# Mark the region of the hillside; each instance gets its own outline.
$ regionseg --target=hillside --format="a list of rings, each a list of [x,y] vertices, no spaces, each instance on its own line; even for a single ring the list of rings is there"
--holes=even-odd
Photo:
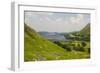
[[[90,34],[90,23],[88,23],[80,32],[80,33],[85,34]]]
[[[58,60],[69,59],[73,59],[86,58],[86,54],[85,56],[84,53],[80,52],[75,53],[77,52],[69,52],[67,51],[63,48],[62,48],[59,46],[45,39],[39,35],[36,31],[25,24],[24,27],[24,60],[25,62],[30,61],[37,61],[52,60]]]
[[[25,54],[24,52],[25,56],[25,61],[29,61],[40,60],[51,60],[56,58],[57,60],[57,58],[62,56],[65,55],[66,51],[62,48],[46,40],[42,37],[39,36],[34,30],[29,27],[30,26],[25,25],[25,39],[24,37],[25,41],[25,44],[24,42],[25,46],[24,45],[25,49]]]

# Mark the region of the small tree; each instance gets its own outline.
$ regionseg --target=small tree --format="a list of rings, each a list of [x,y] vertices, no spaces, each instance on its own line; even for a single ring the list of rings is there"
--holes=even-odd
[[[72,48],[69,46],[65,45],[64,44],[62,48],[66,49],[68,51],[72,51]]]
[[[84,48],[87,44],[84,42],[81,43]]]
[[[54,41],[54,43],[61,47],[63,47],[63,44],[58,41]]]

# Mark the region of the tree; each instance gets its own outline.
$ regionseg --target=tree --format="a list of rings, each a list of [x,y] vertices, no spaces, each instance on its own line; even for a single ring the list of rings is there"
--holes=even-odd
[[[55,45],[56,43],[57,45],[62,47],[63,45],[58,41],[54,41]]]
[[[81,42],[81,43],[84,48],[87,44],[85,42]]]
[[[65,45],[64,44],[62,48],[66,49],[68,51],[72,51],[72,48],[69,46]]]

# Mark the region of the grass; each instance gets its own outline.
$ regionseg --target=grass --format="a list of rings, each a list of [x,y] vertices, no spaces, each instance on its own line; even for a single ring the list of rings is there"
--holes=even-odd
[[[42,37],[34,30],[25,24],[24,35],[24,60],[25,62],[32,61],[37,61],[52,60],[60,60],[75,59],[80,59],[89,58],[89,54],[88,54],[85,52],[78,51],[74,51],[74,50],[70,52],[65,50],[65,49],[59,46],[58,45],[51,42]],[[78,42],[79,41],[76,41],[76,45]],[[74,41],[73,43],[75,43]],[[67,42],[66,44],[68,44]]]

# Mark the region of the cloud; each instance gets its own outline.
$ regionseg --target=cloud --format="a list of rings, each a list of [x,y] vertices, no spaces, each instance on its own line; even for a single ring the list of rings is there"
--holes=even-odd
[[[26,11],[25,14],[25,23],[30,24],[35,24],[33,23],[42,24],[39,22],[46,23],[43,21],[50,22],[52,21],[53,14],[55,13],[51,12],[32,12]]]
[[[65,32],[78,31],[84,27],[89,21],[90,17],[88,14],[82,14],[68,13],[61,13],[47,12],[25,12],[25,23],[29,24],[29,25],[37,31],[42,31],[57,32],[55,31],[60,32]]]
[[[84,15],[82,14],[78,14],[75,16],[70,17],[70,23],[73,24],[81,24],[84,19]]]
[[[26,11],[25,10],[25,15],[28,16],[51,16],[55,13],[51,12],[37,12],[39,11],[34,12],[30,11],[32,12]]]

